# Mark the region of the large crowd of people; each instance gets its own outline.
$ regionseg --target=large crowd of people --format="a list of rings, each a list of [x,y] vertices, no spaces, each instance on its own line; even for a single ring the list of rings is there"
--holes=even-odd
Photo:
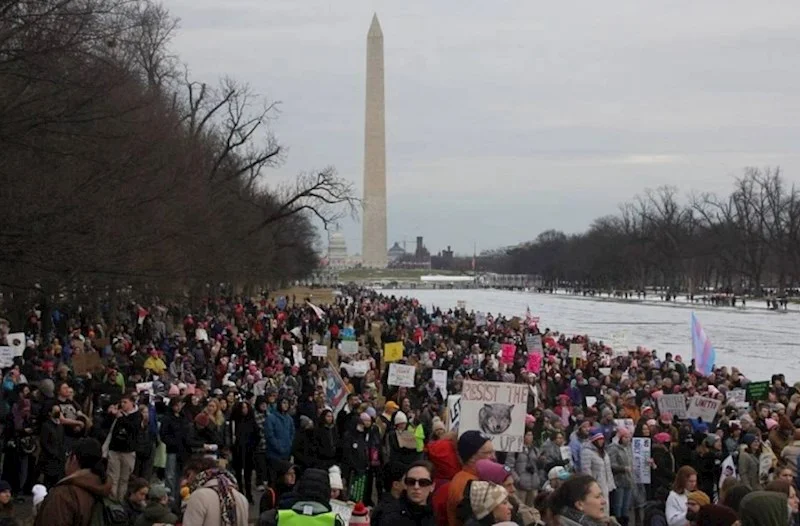
[[[792,386],[778,373],[761,389],[746,390],[751,380],[735,368],[717,367],[707,377],[694,370],[693,361],[647,349],[620,350],[580,335],[558,334],[529,316],[508,317],[458,308],[425,308],[414,299],[385,296],[369,290],[344,287],[329,305],[310,298],[214,298],[192,308],[179,304],[129,304],[123,307],[32,309],[24,330],[27,347],[3,372],[1,405],[3,457],[0,485],[0,524],[20,524],[26,516],[38,526],[95,525],[100,512],[106,524],[236,526],[248,524],[492,525],[497,524],[684,526],[785,526],[798,523],[798,458],[800,454],[800,382]],[[522,451],[496,451],[491,437],[479,430],[456,428],[447,398],[460,394],[465,381],[521,383],[529,386]],[[660,409],[659,398],[676,393],[722,400],[713,419],[683,418]],[[414,387],[389,386],[386,345],[403,343],[398,363],[415,366]],[[642,478],[631,443],[649,438],[648,482]],[[530,336],[541,340],[542,362],[530,367]],[[446,386],[437,385],[433,370],[447,371]],[[513,343],[513,358],[502,352]],[[10,330],[0,326],[0,339]]]

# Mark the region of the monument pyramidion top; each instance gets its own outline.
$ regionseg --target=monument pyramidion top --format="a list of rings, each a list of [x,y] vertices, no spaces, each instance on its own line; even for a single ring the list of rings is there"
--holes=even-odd
[[[373,16],[368,33],[368,38],[383,38],[383,34],[376,12]]]

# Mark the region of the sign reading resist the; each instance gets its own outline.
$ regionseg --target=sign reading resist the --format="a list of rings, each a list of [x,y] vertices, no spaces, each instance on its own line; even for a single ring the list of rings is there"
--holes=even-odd
[[[522,450],[524,440],[525,422],[528,394],[528,387],[524,384],[464,381],[461,400],[461,420],[458,434],[462,434],[467,430],[478,430],[487,434],[491,439],[496,451],[517,452]]]

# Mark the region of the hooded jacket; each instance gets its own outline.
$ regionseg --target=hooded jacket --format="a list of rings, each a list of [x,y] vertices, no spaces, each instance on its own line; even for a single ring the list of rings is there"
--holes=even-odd
[[[392,499],[386,501],[378,520],[374,516],[371,524],[374,526],[434,526],[436,523],[431,506],[420,506],[411,502],[404,492],[399,499]]]
[[[788,522],[789,516],[788,512],[787,497],[782,493],[762,491],[756,491],[749,494],[742,499],[739,510],[739,515],[742,526],[785,526]]]
[[[295,428],[293,419],[286,413],[277,410],[267,416],[264,427],[266,440],[267,452],[267,457],[271,459],[287,459],[290,457],[295,434]]]
[[[189,498],[183,517],[183,524],[190,526],[223,526],[222,513],[219,496],[214,488],[220,483],[215,478],[207,482],[204,486],[194,491]],[[250,505],[245,496],[238,491],[234,491],[234,497],[236,512],[236,522],[234,526],[248,526]]]
[[[178,518],[165,505],[155,501],[150,501],[141,514],[135,521],[134,526],[153,526],[153,524],[177,524]]]
[[[337,463],[337,450],[339,447],[339,439],[335,423],[333,423],[329,426],[325,424],[325,414],[330,411],[324,410],[320,416],[314,429],[314,445],[316,457],[319,462],[319,467],[328,469],[333,465]]]
[[[87,469],[82,469],[60,480],[50,491],[41,504],[33,526],[90,526],[92,509],[97,499],[110,495],[112,485],[109,479],[104,482],[94,473]]]

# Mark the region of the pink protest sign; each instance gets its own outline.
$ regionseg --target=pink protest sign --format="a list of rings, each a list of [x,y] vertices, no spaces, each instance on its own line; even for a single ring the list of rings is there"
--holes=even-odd
[[[507,364],[511,364],[514,362],[514,358],[516,350],[516,346],[514,344],[506,343],[501,346],[501,350],[502,348],[501,362]]]
[[[539,352],[533,352],[528,355],[527,371],[538,374],[540,372],[543,358],[542,354]]]

